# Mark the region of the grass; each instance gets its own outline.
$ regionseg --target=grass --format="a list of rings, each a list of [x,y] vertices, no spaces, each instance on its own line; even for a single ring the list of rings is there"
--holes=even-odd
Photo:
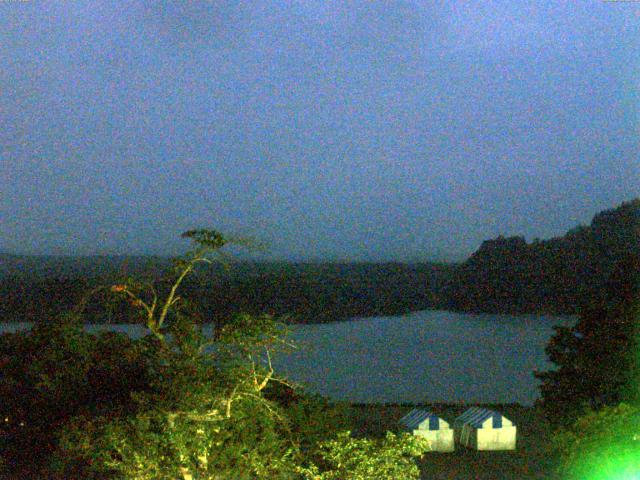
[[[480,452],[456,445],[456,451],[451,453],[427,453],[421,460],[420,466],[423,480],[504,480],[553,479],[554,463],[549,451],[551,429],[542,415],[536,409],[514,405],[481,405],[500,411],[518,427],[517,446],[516,451],[490,451]],[[354,425],[354,435],[382,436],[387,430],[398,431],[398,420],[415,406],[409,405],[357,405],[353,407]],[[455,418],[466,410],[470,405],[453,405],[438,404],[424,406],[452,424]]]

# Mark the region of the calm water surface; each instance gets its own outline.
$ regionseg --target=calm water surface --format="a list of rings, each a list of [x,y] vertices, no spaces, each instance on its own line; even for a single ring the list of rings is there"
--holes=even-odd
[[[422,311],[403,316],[362,318],[355,321],[316,325],[292,325],[292,337],[300,346],[295,352],[274,358],[275,368],[293,380],[305,384],[312,390],[335,399],[366,403],[371,402],[517,402],[529,406],[538,396],[537,383],[532,373],[535,369],[544,370],[551,366],[546,359],[544,349],[553,332],[553,325],[569,325],[576,320],[568,317],[529,315],[521,316],[499,315],[472,315],[441,311]],[[118,330],[136,337],[145,333],[141,327],[128,325],[87,326],[90,331]],[[31,327],[27,324],[0,324],[0,332]]]

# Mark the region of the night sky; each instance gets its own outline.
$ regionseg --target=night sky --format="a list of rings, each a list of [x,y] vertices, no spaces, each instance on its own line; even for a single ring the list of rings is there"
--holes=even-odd
[[[160,1],[156,2],[3,0],[0,9],[0,250],[21,253],[56,254],[173,254],[187,247],[177,236],[186,229],[205,226],[266,241],[274,259],[392,260],[461,259],[477,248],[482,240],[502,234],[546,238],[559,235],[580,223],[588,223],[594,214],[640,195],[640,3],[588,1],[361,1]]]

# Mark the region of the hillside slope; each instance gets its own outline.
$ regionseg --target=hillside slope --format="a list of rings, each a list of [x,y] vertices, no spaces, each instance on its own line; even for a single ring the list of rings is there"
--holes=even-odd
[[[616,208],[603,211],[595,215],[589,226],[578,226],[561,237],[527,243],[523,237],[501,237],[485,241],[471,257],[457,268],[445,288],[448,308],[461,311],[496,313],[529,313],[538,312],[572,314],[598,294],[618,263],[631,255],[640,255],[640,198],[622,204]]]

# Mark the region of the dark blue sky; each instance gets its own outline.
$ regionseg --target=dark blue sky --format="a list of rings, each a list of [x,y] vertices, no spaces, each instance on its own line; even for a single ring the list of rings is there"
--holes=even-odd
[[[211,226],[226,232],[254,236],[268,243],[275,258],[401,259],[459,258],[475,250],[482,240],[502,234],[544,238],[559,235],[599,211],[640,195],[640,3],[587,1],[397,2],[308,0],[284,2],[160,1],[44,1],[0,1],[0,249],[26,253],[175,253],[184,247],[178,233],[196,226]]]

